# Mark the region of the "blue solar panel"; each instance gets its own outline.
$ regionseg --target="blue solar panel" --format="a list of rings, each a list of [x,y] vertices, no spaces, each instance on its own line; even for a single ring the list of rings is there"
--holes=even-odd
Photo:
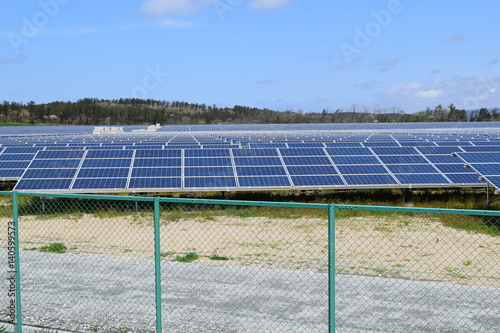
[[[232,188],[236,187],[236,182],[234,177],[186,177],[184,181],[184,187],[187,188]]]
[[[440,174],[397,174],[395,176],[401,184],[448,184],[449,182],[445,177]]]
[[[496,189],[500,189],[500,176],[488,176],[487,179],[487,181],[493,185]]]
[[[278,156],[278,153],[276,149],[262,149],[255,148],[251,149],[234,149],[232,150],[233,156],[237,157],[240,156],[256,157],[273,156]]]
[[[459,156],[464,159],[467,163],[500,163],[500,154],[496,153],[458,153],[458,157]]]
[[[498,164],[471,164],[472,167],[478,172],[482,175],[487,176],[491,175],[495,176],[496,175],[500,175],[500,163]]]
[[[463,174],[453,173],[451,174],[445,174],[445,176],[449,178],[453,183],[458,184],[477,184],[484,183],[484,181],[482,181],[478,180],[479,176],[477,173],[467,173]]]
[[[287,168],[290,175],[333,175],[337,174],[337,172],[333,166],[322,165],[318,166],[313,165],[309,166],[288,166]]]
[[[421,153],[426,155],[437,154],[445,154],[449,155],[455,152],[460,151],[461,151],[461,149],[454,147],[417,147],[417,148]]]
[[[82,164],[82,168],[110,168],[129,167],[131,163],[131,159],[85,159]]]
[[[436,167],[443,173],[464,173],[475,172],[470,169],[465,168],[463,163],[459,164],[435,164]]]
[[[414,155],[419,153],[412,147],[395,147],[387,148],[383,147],[385,148],[372,148],[373,152],[377,155]]]
[[[310,175],[306,176],[292,176],[292,181],[295,186],[339,186],[344,184],[340,176],[332,175]]]
[[[176,157],[180,158],[182,153],[181,150],[167,149],[169,150],[161,150],[155,149],[153,150],[137,150],[136,153],[135,158],[159,158],[161,157],[165,158],[170,157]]]
[[[42,149],[39,147],[7,147],[3,152],[3,154],[23,154],[36,153]]]
[[[287,187],[291,186],[291,185],[287,177],[280,176],[268,177],[242,177],[238,176],[239,183],[240,187]]]
[[[286,175],[285,169],[283,167],[279,166],[268,166],[258,167],[255,166],[251,167],[237,167],[237,174],[240,176],[256,176],[260,175],[264,176],[269,175]]]
[[[417,173],[439,173],[439,171],[434,168],[431,164],[399,164],[395,165],[386,165],[391,172],[394,173],[408,174],[409,172],[410,174]]]
[[[285,165],[289,166],[306,165],[333,165],[328,157],[314,156],[310,156],[308,157],[283,157],[283,162],[284,160]]]
[[[384,156],[379,156],[380,159],[383,163],[388,164],[416,164],[420,163],[427,164],[428,162],[422,156],[416,155],[393,156],[389,155],[382,155]]]
[[[463,150],[465,150],[467,152],[499,152],[500,150],[500,145],[498,146],[476,146],[464,147]]]
[[[320,148],[290,148],[286,149],[280,148],[280,152],[282,156],[325,156],[325,152]]]
[[[288,147],[292,148],[296,148],[313,147],[325,147],[323,143],[321,142],[289,142],[288,145]]]
[[[393,141],[376,142],[372,142],[368,141],[367,142],[363,142],[363,145],[366,147],[386,147],[391,146],[398,147],[399,145],[397,142]]]
[[[36,156],[36,159],[75,159],[82,158],[84,154],[84,151],[79,151],[72,150],[74,151],[39,151]]]
[[[338,168],[340,173],[343,174],[387,174],[388,172],[382,165],[378,164],[374,165],[339,165]]]
[[[22,179],[15,186],[14,190],[68,190],[71,184],[72,179],[49,179],[51,180],[43,179]]]
[[[36,154],[4,154],[0,155],[0,161],[31,161],[35,155]]]
[[[23,179],[34,178],[44,179],[65,178],[73,178],[77,170],[78,169],[27,169],[23,176]]]
[[[191,157],[229,157],[230,155],[230,150],[228,149],[200,149],[196,150],[185,150],[185,155],[184,155],[186,158]]]
[[[39,160],[35,159],[30,165],[30,168],[76,168],[80,165],[81,159],[59,159],[49,160],[43,159]]]
[[[199,177],[220,176],[234,176],[234,172],[232,167],[188,167],[183,170],[185,171],[184,172],[186,177]]]
[[[25,169],[0,169],[0,178],[19,178],[22,176],[25,171]]]
[[[332,159],[335,164],[340,165],[368,164],[380,164],[380,161],[374,156],[331,156]]]
[[[127,181],[127,178],[96,178],[94,179],[80,178],[75,180],[75,182],[72,187],[72,189],[125,189]]]
[[[119,178],[128,177],[129,168],[97,168],[85,169],[81,168],[77,176],[79,178],[112,178],[117,177]]]
[[[373,175],[345,175],[344,178],[348,186],[349,185],[394,185],[398,183],[389,175],[379,175],[375,174]]]
[[[350,155],[370,155],[374,156],[370,149],[366,148],[326,148],[327,153],[332,156],[345,155],[349,156]]]
[[[176,159],[177,158],[165,158],[161,159],[157,158],[154,158],[150,159],[135,159],[134,162],[134,167],[180,167],[182,162],[180,158]]]
[[[131,178],[130,181],[129,188],[134,189],[139,189],[158,188],[156,189],[166,188],[177,189],[181,187],[181,178]]]
[[[132,150],[89,150],[86,156],[86,158],[90,159],[97,158],[95,159],[112,158],[130,158],[134,155]]]
[[[154,177],[152,178],[159,177],[180,177],[181,175],[181,168],[133,168],[132,171],[131,177]]]
[[[23,169],[27,168],[30,163],[31,162],[26,161],[4,162],[0,161],[0,169]]]
[[[277,157],[270,157],[248,158],[240,157],[236,158],[235,156],[234,161],[236,166],[254,166],[263,165],[261,166],[268,165],[282,165],[281,160]]]
[[[231,159],[229,158],[223,158],[217,157],[219,158],[185,158],[184,162],[186,167],[187,166],[231,166],[232,164]]]
[[[433,163],[446,163],[448,164],[459,163],[463,164],[463,161],[457,157],[449,155],[426,155],[427,159]]]

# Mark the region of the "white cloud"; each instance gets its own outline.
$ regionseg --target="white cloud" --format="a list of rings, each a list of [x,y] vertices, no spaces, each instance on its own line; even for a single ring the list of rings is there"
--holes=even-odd
[[[442,90],[420,90],[415,93],[416,97],[427,98],[431,99],[436,98],[444,94],[444,91]]]
[[[202,8],[210,5],[217,0],[148,0],[142,4],[140,10],[144,15],[158,17],[170,15],[190,15]]]
[[[250,2],[250,7],[254,9],[269,9],[281,7],[291,4],[291,0],[252,0],[251,4]]]

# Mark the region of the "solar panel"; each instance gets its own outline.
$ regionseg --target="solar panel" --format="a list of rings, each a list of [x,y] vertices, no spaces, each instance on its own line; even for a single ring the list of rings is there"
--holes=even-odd
[[[234,157],[234,162],[236,166],[257,166],[262,165],[260,166],[271,165],[282,165],[281,160],[277,157],[264,157],[254,158]]]
[[[184,180],[185,184],[184,188],[231,188],[236,187],[236,182],[234,177],[186,177]]]
[[[68,190],[71,184],[72,179],[52,179],[48,182],[47,179],[26,179],[22,178],[15,186],[14,190]]]
[[[38,159],[75,159],[82,158],[85,152],[83,151],[75,151],[77,150],[69,151],[68,150],[62,151],[53,150],[51,151],[38,151],[38,152],[35,158]]]
[[[186,177],[200,177],[223,176],[234,176],[234,172],[232,167],[195,167],[189,168],[191,167],[187,167],[184,169],[184,173]]]
[[[181,167],[183,161],[179,158],[175,159],[176,158],[167,158],[161,159],[157,158],[147,159],[137,159],[137,157],[134,161],[134,167]]]
[[[149,150],[137,150],[136,153],[135,158],[160,158],[175,157],[180,158],[181,156],[181,150],[170,149],[166,150],[151,149]]]
[[[199,150],[185,150],[185,156],[186,158],[193,157],[229,157],[230,155],[230,150],[228,149],[201,149]]]
[[[286,172],[284,168],[280,166],[266,166],[258,167],[252,166],[254,167],[238,167],[236,168],[238,176],[253,176],[282,175],[286,175]]]
[[[61,169],[68,168],[76,168],[80,165],[81,159],[54,159],[52,160],[42,159],[40,160],[35,160],[30,164],[30,168],[63,168]],[[24,163],[28,163],[29,165],[29,162],[22,162]],[[0,169],[1,167],[1,162],[0,164]]]
[[[373,152],[377,155],[413,155],[418,154],[418,151],[414,150],[416,149],[412,147],[395,147],[387,148],[383,147],[385,148],[372,148]]]
[[[172,189],[176,189],[181,188],[181,180],[179,177],[173,178],[163,178],[157,177],[159,178],[131,178],[130,181],[129,188],[134,189],[153,189],[151,188],[160,189],[167,188]]]
[[[306,165],[330,165],[332,164],[329,158],[325,156],[326,157],[316,156],[300,157],[296,156],[298,157],[283,157],[283,162],[284,160],[285,165],[289,166]]]
[[[425,159],[424,157],[417,155],[406,155],[402,156],[388,155],[382,155],[384,156],[379,156],[380,160],[385,164],[417,164],[419,163],[426,164],[428,163]]]
[[[292,180],[295,186],[340,186],[344,184],[340,176],[330,175],[311,175],[307,176],[292,176]]]
[[[132,150],[89,150],[86,156],[86,158],[91,159],[101,159],[120,158],[130,158],[134,155]]]
[[[335,164],[340,165],[347,164],[345,165],[366,164],[380,164],[380,161],[374,156],[332,156],[331,158]]]
[[[287,166],[287,169],[290,175],[333,175],[337,174],[337,172],[333,166],[321,165],[308,165],[306,166]]]
[[[448,184],[450,183],[443,175],[439,174],[397,174],[395,176],[401,184]]]
[[[465,168],[463,163],[459,164],[435,164],[436,168],[438,168],[440,172],[445,173],[462,173],[475,172],[470,169]]]
[[[377,164],[373,165],[365,164],[367,165],[339,165],[338,168],[340,173],[344,175],[353,174],[387,174],[388,172],[381,164]]]
[[[280,148],[280,152],[282,156],[325,156],[325,152],[320,148],[290,148],[286,149]]]
[[[28,178],[43,179],[69,178],[73,178],[76,173],[77,169],[29,169],[23,174],[23,178],[28,179]]]
[[[342,155],[373,155],[373,154],[370,149],[366,148],[326,148],[326,150],[328,154],[333,156]]]
[[[484,183],[484,181],[480,181],[479,179],[479,175],[476,173],[466,173],[462,174],[456,173],[452,173],[450,174],[445,174],[445,176],[451,180],[454,184],[473,184]]]
[[[184,162],[186,167],[187,166],[231,166],[232,164],[231,159],[229,158],[185,158]]]
[[[131,177],[150,177],[154,178],[159,177],[180,177],[181,175],[181,168],[178,167],[174,168],[139,168],[133,167]],[[222,168],[217,168],[220,169],[224,169]]]
[[[131,163],[132,159],[120,159],[116,158],[118,159],[84,159],[82,166],[82,168],[118,168],[129,167]]]
[[[287,177],[280,176],[268,177],[244,177],[238,176],[238,179],[240,187],[290,187],[291,183]]]
[[[253,157],[278,156],[278,151],[275,149],[262,149],[254,148],[252,149],[233,149],[232,152],[233,156],[237,157],[240,156]]]
[[[431,164],[397,164],[395,165],[386,165],[389,170],[393,173],[403,173],[407,174],[424,173],[439,173],[439,171],[434,168]]]
[[[77,175],[78,178],[112,178],[117,177],[119,178],[128,177],[129,168],[94,168],[88,169],[82,168]]]
[[[95,179],[89,178],[80,178],[76,179],[71,189],[125,189],[127,181],[127,178],[93,178]]]
[[[379,175],[375,174],[373,175],[347,175],[343,176],[348,186],[349,185],[394,185],[398,184],[391,175]]]

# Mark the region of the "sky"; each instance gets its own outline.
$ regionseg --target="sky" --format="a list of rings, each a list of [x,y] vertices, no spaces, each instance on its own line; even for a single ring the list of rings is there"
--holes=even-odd
[[[484,107],[500,107],[500,0],[461,1],[401,0],[157,0],[0,0],[0,101],[30,102],[75,101],[82,98],[114,99],[123,98],[146,98],[224,106],[242,105],[283,111],[288,110],[310,112],[345,110],[402,110],[409,113],[451,103],[468,110]]]

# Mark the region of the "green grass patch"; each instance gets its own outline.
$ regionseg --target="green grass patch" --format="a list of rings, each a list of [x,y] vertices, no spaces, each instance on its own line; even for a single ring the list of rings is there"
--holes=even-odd
[[[60,253],[66,253],[67,249],[67,248],[64,244],[60,243],[52,243],[52,244],[45,246],[42,247],[38,250],[41,252]]]
[[[195,253],[189,253],[183,256],[176,256],[175,260],[179,262],[191,262],[197,260],[199,257],[199,255]]]
[[[213,256],[207,257],[211,260],[217,260],[226,261],[230,259],[227,257],[215,255],[211,255]]]

